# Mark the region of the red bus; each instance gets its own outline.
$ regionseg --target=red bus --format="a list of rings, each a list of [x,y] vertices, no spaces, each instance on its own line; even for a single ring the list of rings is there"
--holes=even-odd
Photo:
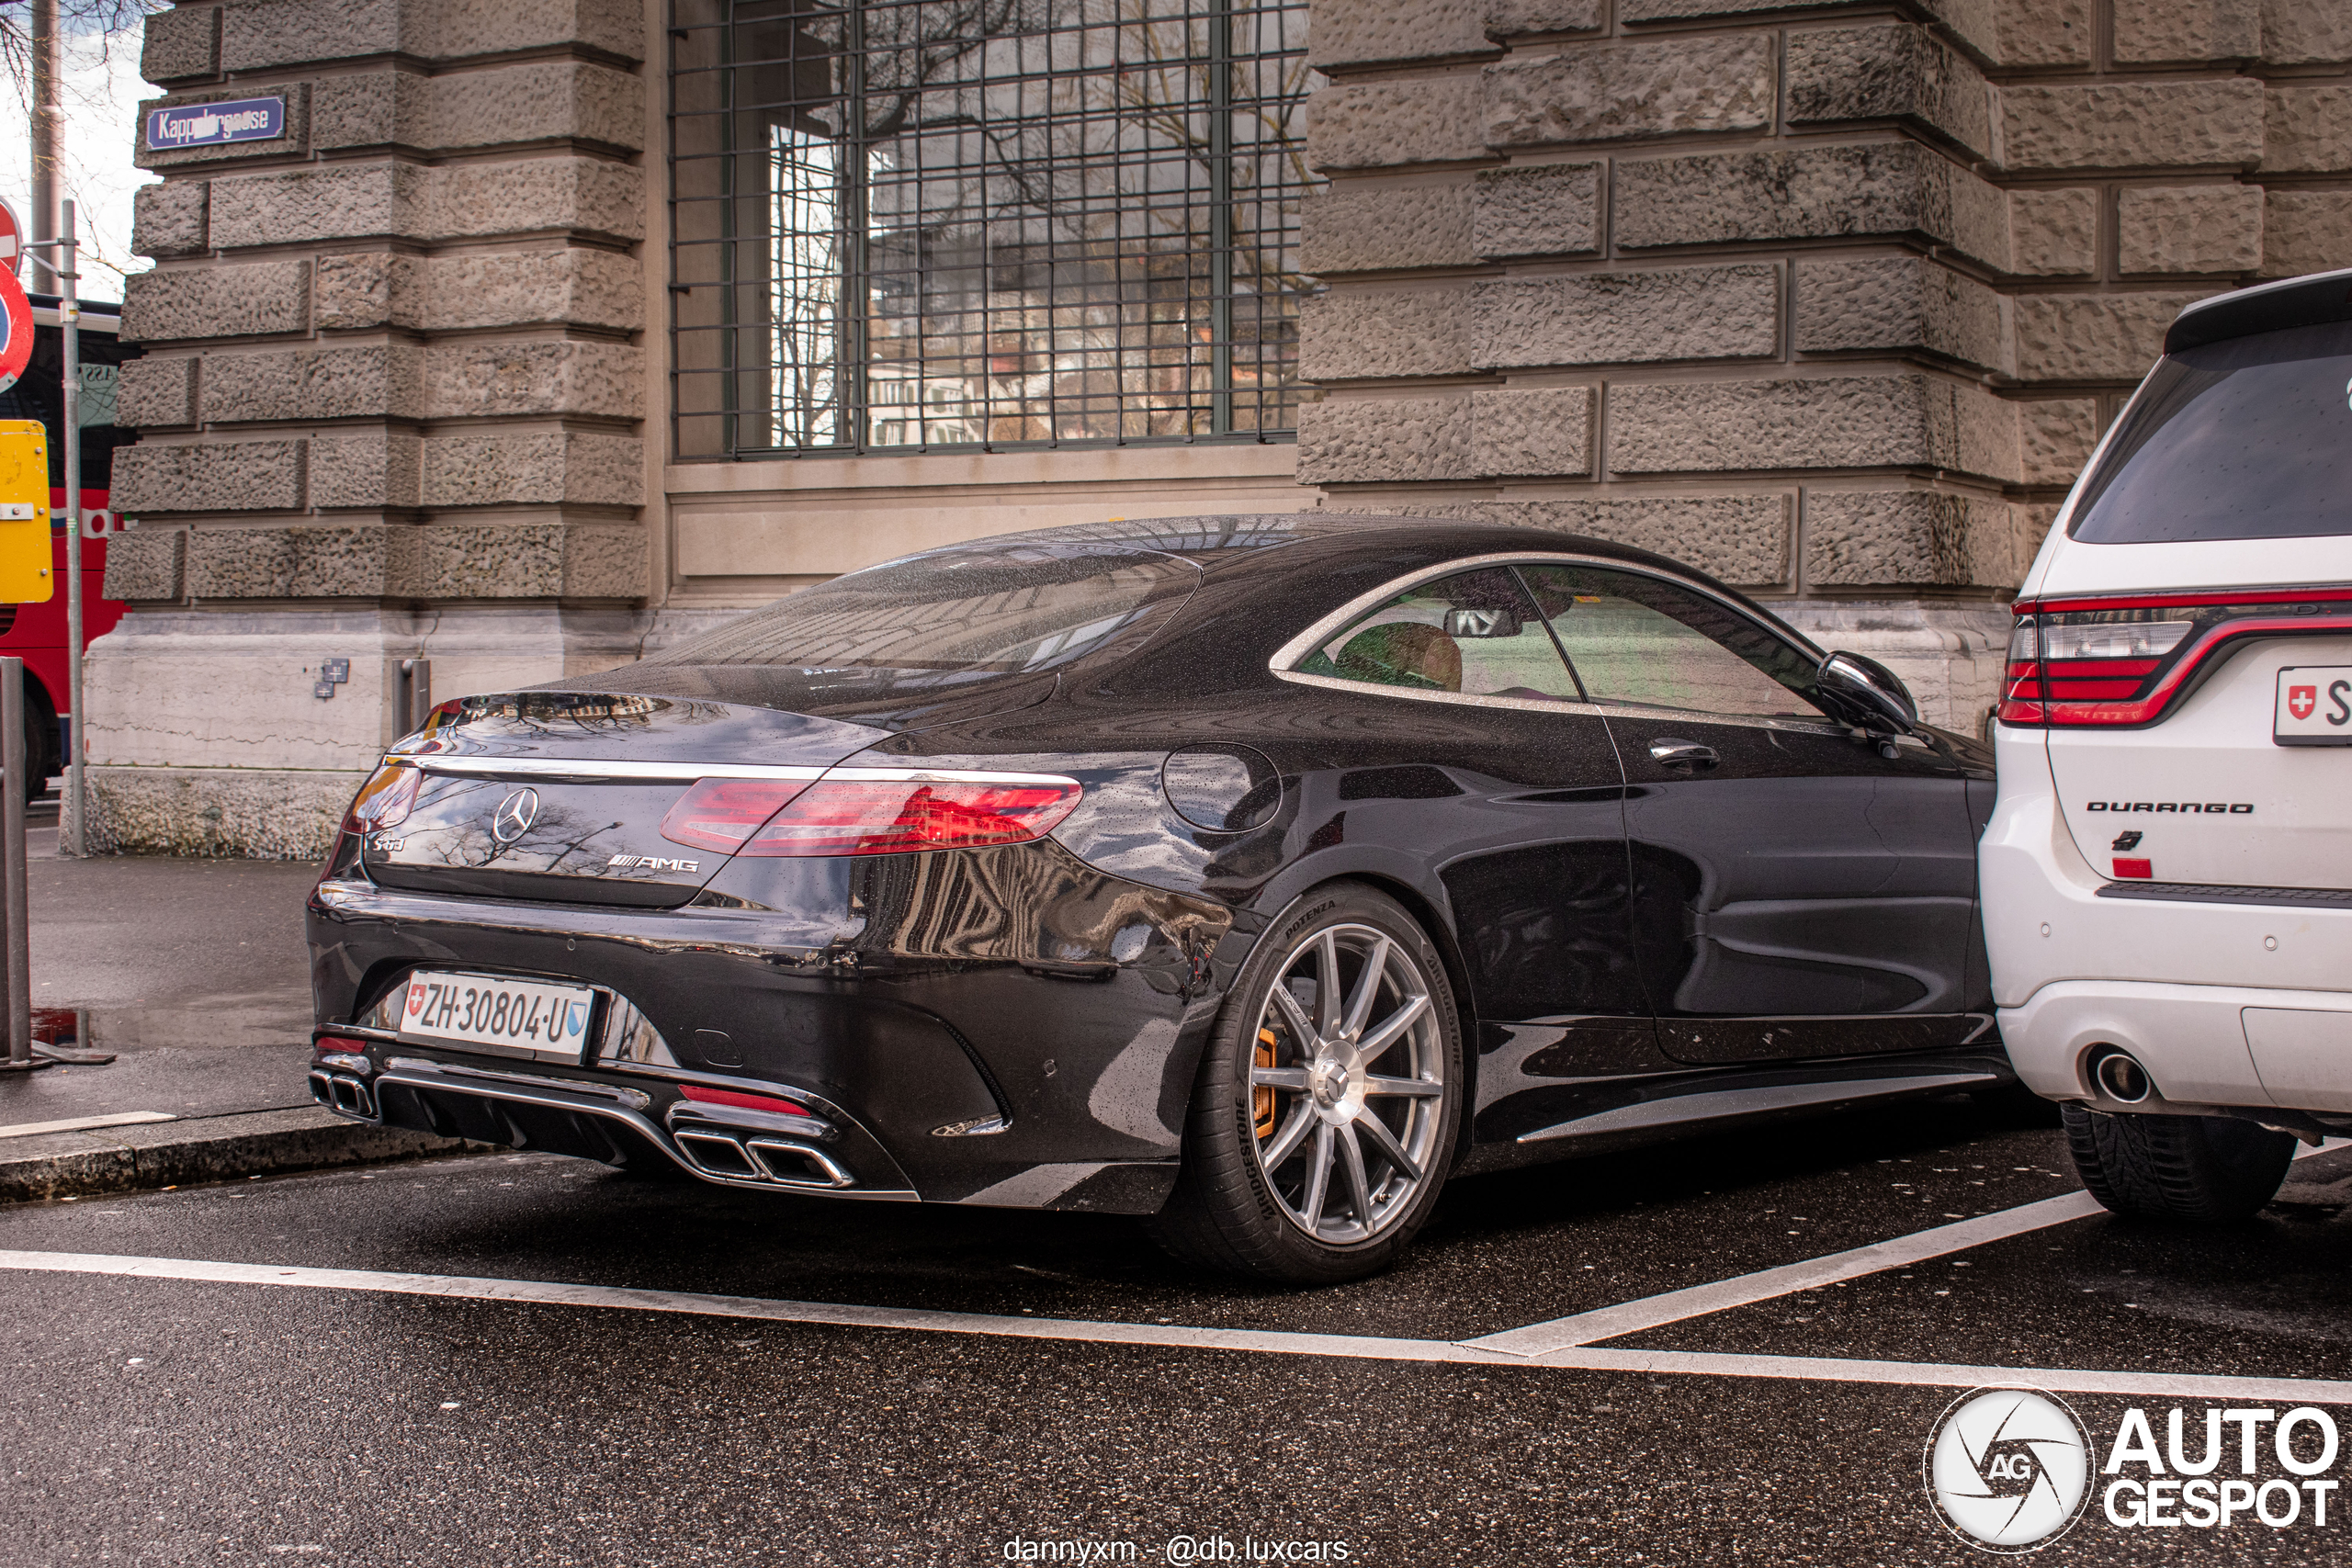
[[[0,394],[0,420],[40,420],[47,428],[51,469],[54,594],[44,604],[0,604],[0,655],[20,656],[26,663],[27,795],[38,799],[64,764],[71,731],[68,672],[67,596],[68,501],[63,472],[62,338],[57,296],[31,295],[37,344],[23,378]],[[108,508],[112,457],[117,446],[135,442],[137,434],[115,423],[117,367],[142,351],[119,342],[119,306],[85,302],[80,319],[81,494],[86,518],[82,547],[85,645],[112,628],[125,612],[122,604],[100,598],[107,536],[118,521]]]

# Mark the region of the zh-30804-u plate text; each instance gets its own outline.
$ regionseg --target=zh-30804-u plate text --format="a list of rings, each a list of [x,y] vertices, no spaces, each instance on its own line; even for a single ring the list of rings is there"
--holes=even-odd
[[[575,1064],[582,1062],[595,996],[591,988],[494,976],[420,971],[412,975],[401,1014],[400,1032],[405,1039],[476,1043]]]

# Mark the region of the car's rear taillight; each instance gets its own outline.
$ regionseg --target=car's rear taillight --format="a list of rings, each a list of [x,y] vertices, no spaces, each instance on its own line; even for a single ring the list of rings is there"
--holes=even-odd
[[[675,842],[730,854],[737,852],[759,828],[809,786],[807,780],[707,779],[692,786],[668,812],[659,829],[662,837]]]
[[[414,766],[401,763],[386,763],[362,785],[341,825],[344,832],[364,833],[395,826],[406,818],[414,804],[424,775]]]
[[[1075,781],[1033,775],[921,774],[876,777],[864,771],[843,771],[811,784],[746,840],[739,853],[764,857],[876,854],[1016,843],[1042,838],[1073,810],[1083,792]]]
[[[2013,725],[2039,725],[2044,722],[2043,694],[2041,687],[2037,620],[2031,614],[2021,615],[2012,634],[1996,714],[1999,722]]]
[[[2020,603],[1996,716],[2004,724],[2064,727],[2135,727],[2154,722],[2217,663],[2219,652],[2245,637],[2327,632],[2338,635],[2352,627],[2352,591],[2339,588],[2207,594],[2138,596]]]

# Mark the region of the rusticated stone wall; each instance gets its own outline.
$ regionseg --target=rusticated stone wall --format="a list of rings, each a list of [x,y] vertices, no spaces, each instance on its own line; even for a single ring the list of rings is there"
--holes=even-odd
[[[440,694],[519,684],[618,662],[635,654],[649,582],[643,421],[660,385],[646,355],[645,0],[187,0],[148,19],[141,71],[163,92],[146,108],[283,95],[287,131],[270,140],[136,154],[164,181],[138,192],[134,247],[157,265],[129,279],[122,332],[149,349],[120,378],[120,415],[143,439],[117,457],[113,503],[140,526],[110,546],[106,592],[133,604],[122,626],[93,648],[87,704],[92,848],[288,855],[319,853],[359,773],[402,728],[401,660],[426,657]],[[350,678],[320,697],[322,667],[347,659]]]
[[[1973,728],[1990,705],[2007,619],[2002,609],[2097,437],[2157,354],[2165,326],[2188,300],[2261,279],[2352,265],[2352,9],[2338,0],[1313,0],[1311,55],[1330,80],[1309,102],[1309,159],[1334,181],[1305,215],[1306,265],[1330,283],[1305,321],[1305,369],[1327,392],[1300,413],[1299,474],[1332,508],[1477,514],[1618,539],[1685,558],[1766,598],[1825,642],[1876,653],[1911,678],[1931,718]]]

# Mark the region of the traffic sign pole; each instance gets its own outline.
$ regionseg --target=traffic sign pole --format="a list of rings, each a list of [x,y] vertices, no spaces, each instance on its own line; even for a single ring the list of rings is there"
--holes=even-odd
[[[0,868],[0,909],[5,911],[5,948],[6,1054],[0,1071],[28,1071],[50,1065],[33,1054],[31,1034],[28,886],[27,880],[24,769],[26,764],[21,658],[0,658],[0,853],[5,853],[5,866]]]
[[[57,272],[62,294],[60,311],[62,344],[62,457],[67,502],[67,592],[68,694],[71,712],[62,849],[66,855],[82,856],[85,843],[83,759],[86,750],[84,670],[83,525],[78,334],[78,280],[75,203],[62,201],[60,234],[62,266]]]
[[[84,693],[82,551],[84,521],[80,476],[80,374],[78,335],[76,205],[69,199],[62,203],[61,234],[55,240],[26,243],[24,250],[59,252],[48,263],[61,288],[59,312],[62,333],[62,457],[66,500],[67,541],[68,705],[70,711],[65,792],[61,822],[60,854],[81,855],[85,845],[83,817]],[[0,292],[6,292],[15,280],[0,278]],[[0,388],[15,378],[0,378]]]

